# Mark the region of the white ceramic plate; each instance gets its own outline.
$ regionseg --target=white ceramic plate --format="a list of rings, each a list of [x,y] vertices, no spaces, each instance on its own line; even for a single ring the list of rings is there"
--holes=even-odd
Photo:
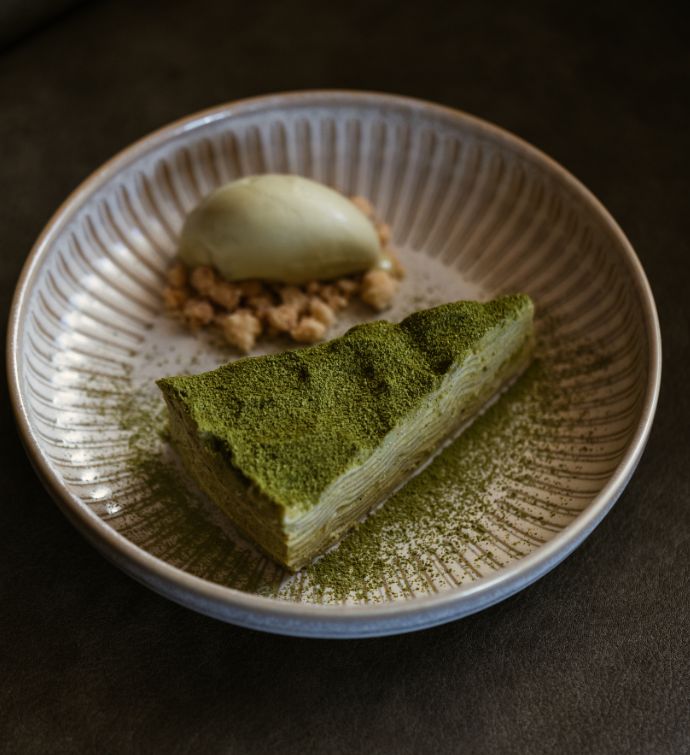
[[[21,433],[39,474],[64,512],[107,557],[145,584],[180,603],[223,620],[278,633],[331,637],[357,637],[410,631],[464,616],[507,597],[546,573],[585,539],[621,494],[640,458],[653,418],[660,380],[660,339],[653,297],[628,240],[598,201],[558,164],[512,135],[463,113],[420,101],[386,95],[350,92],[308,92],[263,97],[215,108],[174,123],[124,150],[83,183],[56,213],[34,247],[17,287],[8,340],[10,387]],[[416,519],[402,516],[411,504],[392,501],[311,572],[288,577],[241,540],[207,502],[178,479],[173,456],[150,427],[159,400],[152,379],[187,369],[198,372],[234,357],[211,341],[190,336],[162,314],[159,293],[184,215],[210,189],[245,173],[288,172],[307,175],[349,194],[367,195],[393,229],[394,239],[409,273],[390,319],[424,306],[462,298],[487,298],[504,291],[526,291],[535,299],[539,315],[539,368],[489,412],[455,455],[453,474],[423,474],[414,481]]]

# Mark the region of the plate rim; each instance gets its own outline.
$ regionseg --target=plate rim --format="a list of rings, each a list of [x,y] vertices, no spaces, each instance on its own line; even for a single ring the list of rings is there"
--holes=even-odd
[[[480,611],[518,592],[550,571],[584,541],[606,515],[626,487],[644,451],[657,406],[661,377],[661,338],[659,322],[651,287],[632,245],[606,208],[577,178],[544,152],[503,128],[458,109],[412,97],[386,93],[339,89],[315,89],[273,93],[227,102],[188,115],[151,132],[115,154],[80,183],[57,208],[37,238],[23,266],[13,296],[7,329],[6,358],[9,394],[22,443],[37,474],[61,510],[91,544],[126,573],[162,595],[199,612],[232,623],[277,634],[335,638],[350,638],[398,634],[441,624]],[[642,315],[648,339],[647,355],[649,370],[640,419],[628,448],[603,489],[577,517],[548,542],[518,560],[463,587],[398,602],[362,605],[305,604],[251,594],[197,577],[150,554],[114,530],[68,490],[46,460],[31,427],[21,385],[19,344],[30,291],[54,238],[87,198],[127,165],[158,146],[200,126],[235,115],[275,106],[301,104],[311,105],[360,104],[364,102],[422,110],[459,121],[525,155],[554,173],[593,210],[618,242],[642,304]]]

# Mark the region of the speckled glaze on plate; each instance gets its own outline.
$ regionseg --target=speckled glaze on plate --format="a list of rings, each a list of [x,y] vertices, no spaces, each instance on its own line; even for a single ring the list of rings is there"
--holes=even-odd
[[[36,243],[18,284],[9,327],[8,362],[11,395],[23,440],[41,478],[66,515],[114,563],[155,590],[187,606],[226,621],[277,633],[326,637],[363,637],[411,631],[471,614],[514,593],[549,571],[589,535],[623,491],[642,453],[654,415],[660,380],[660,336],[652,293],[628,240],[598,201],[560,166],[516,137],[466,114],[425,102],[390,95],[334,91],[272,95],[216,107],[165,127],[119,154],[86,180],[56,213]],[[534,428],[533,464],[541,467],[538,483],[500,480],[505,495],[484,502],[481,538],[425,559],[416,575],[410,558],[371,598],[333,601],[323,591],[302,588],[302,576],[287,577],[237,537],[208,504],[190,490],[188,505],[169,507],[156,499],[127,464],[127,433],[104,408],[105,386],[155,398],[153,379],[193,364],[196,372],[231,358],[211,341],[189,336],[161,312],[160,289],[185,214],[212,188],[237,176],[266,172],[295,173],[311,177],[349,194],[365,194],[389,223],[408,274],[390,318],[398,319],[414,309],[460,298],[487,298],[506,291],[525,291],[535,299],[545,352],[553,343],[596,343],[600,358],[585,370],[562,370],[561,392],[574,396],[566,410]],[[356,311],[333,335],[364,315]],[[540,439],[549,443],[549,454],[539,456]]]

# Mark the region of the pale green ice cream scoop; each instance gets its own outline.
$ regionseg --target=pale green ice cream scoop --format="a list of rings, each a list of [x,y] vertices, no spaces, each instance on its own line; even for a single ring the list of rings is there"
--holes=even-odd
[[[368,218],[350,201],[336,191],[309,179],[290,175],[268,174],[246,177],[221,186],[206,197],[188,216],[181,232],[179,258],[189,266],[212,265],[229,281],[255,278],[299,284],[315,279],[331,279],[386,265],[375,228]]]

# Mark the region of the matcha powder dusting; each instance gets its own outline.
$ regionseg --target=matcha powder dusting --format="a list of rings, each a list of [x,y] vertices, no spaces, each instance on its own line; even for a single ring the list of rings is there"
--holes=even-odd
[[[598,374],[605,385],[609,363],[600,344],[578,339],[564,345],[556,341],[557,323],[543,320],[540,356],[521,378],[447,448],[329,552],[304,569],[300,579],[286,584],[282,592],[289,598],[308,596],[315,601],[383,601],[398,597],[428,593],[469,582],[515,558],[526,554],[545,541],[545,534],[557,532],[578,513],[564,484],[559,486],[558,474],[567,479],[577,475],[592,448],[588,443],[589,430],[584,430],[596,409],[579,409],[587,397],[587,379]]]
[[[423,592],[441,578],[453,582],[463,580],[454,577],[448,561],[456,554],[474,550],[473,561],[465,565],[465,570],[476,574],[480,569],[480,562],[488,558],[482,544],[485,539],[482,521],[486,514],[498,506],[498,478],[523,469],[525,449],[521,446],[533,432],[534,399],[544,378],[542,365],[536,364],[526,373],[518,384],[472,424],[463,434],[358,527],[340,545],[306,569],[305,577],[320,599],[330,598],[339,602],[351,597],[361,600],[389,599],[396,593]]]
[[[574,497],[563,482],[582,470],[584,480],[591,455],[591,420],[602,414],[590,397],[591,380],[605,386],[610,372],[605,347],[583,337],[561,344],[555,335],[559,328],[542,314],[537,358],[527,372],[456,440],[332,549],[296,575],[289,575],[235,534],[213,505],[202,500],[180,472],[164,438],[162,398],[136,390],[121,391],[115,414],[118,424],[130,441],[126,475],[133,481],[122,500],[121,513],[111,521],[118,530],[159,557],[206,579],[239,589],[288,600],[327,602],[381,601],[442,590],[471,581],[536,548],[575,517],[587,496]]]

